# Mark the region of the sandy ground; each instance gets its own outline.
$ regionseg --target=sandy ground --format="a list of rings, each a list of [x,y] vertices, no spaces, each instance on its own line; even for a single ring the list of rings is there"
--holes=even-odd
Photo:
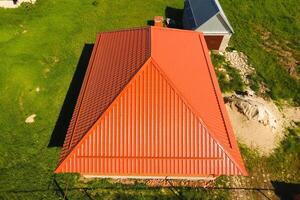
[[[282,110],[283,116],[289,120],[295,121],[296,122],[300,122],[300,107],[290,107],[285,106]]]
[[[300,121],[300,107],[296,107],[286,106],[279,109],[272,100],[266,100],[258,96],[250,89],[249,84],[248,76],[255,73],[255,69],[249,64],[247,56],[241,52],[233,51],[222,53],[222,54],[230,65],[238,70],[246,86],[247,95],[242,97],[241,102],[237,97],[233,103],[229,101],[226,105],[231,122],[236,135],[241,143],[243,143],[250,147],[257,149],[264,154],[269,154],[275,149],[283,137],[286,128],[291,126],[293,121]],[[234,94],[223,94],[225,98]],[[267,91],[267,88],[263,89]]]
[[[272,127],[269,121],[267,124],[260,121],[256,118],[250,120],[246,115],[241,113],[235,105],[230,103],[226,103],[226,106],[233,128],[238,139],[241,143],[245,144],[251,148],[255,148],[265,155],[270,154],[279,144],[284,135],[285,129],[291,126],[293,121],[300,121],[300,107],[285,107],[280,110],[277,107],[272,101],[267,101],[259,97],[249,97],[253,100],[258,102],[262,104],[267,111],[272,115],[272,118],[275,122],[275,127]]]
[[[231,122],[232,125],[235,133],[241,143],[245,144],[250,147],[253,148],[261,150],[264,154],[269,154],[274,148],[282,136],[282,134],[280,133],[273,133],[273,131],[268,127],[256,121],[247,119],[246,117],[235,109],[230,107],[229,105],[226,105]]]

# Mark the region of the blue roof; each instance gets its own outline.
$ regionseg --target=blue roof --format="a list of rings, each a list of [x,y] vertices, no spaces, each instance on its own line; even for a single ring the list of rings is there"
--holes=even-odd
[[[196,26],[200,26],[206,22],[211,18],[219,13],[221,15],[231,31],[233,32],[233,29],[230,24],[218,0],[185,0],[189,2],[192,12]]]

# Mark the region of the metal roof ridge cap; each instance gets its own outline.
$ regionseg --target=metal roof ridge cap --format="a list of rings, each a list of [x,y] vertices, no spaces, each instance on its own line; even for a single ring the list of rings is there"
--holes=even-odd
[[[231,155],[230,149],[227,149],[226,146],[224,146],[222,142],[219,141],[219,140],[202,119],[201,116],[191,105],[184,97],[181,93],[167,76],[159,66],[153,57],[151,59],[154,65],[161,74],[168,82],[175,91],[177,93],[181,96],[180,97],[183,101],[191,110],[193,112],[196,114],[198,119],[207,130],[212,139],[216,141],[216,142],[219,146],[230,159],[237,167],[240,170],[241,174],[248,175],[247,171],[237,162],[236,163],[236,159],[233,158],[235,157]]]
[[[70,151],[64,159],[59,163],[54,172],[57,173],[58,170],[67,159],[74,154],[74,150],[81,144],[82,144],[83,140],[93,132],[90,132],[98,123],[110,108],[115,101],[126,89],[129,85],[132,80],[141,73],[143,69],[146,65],[147,64],[151,61],[151,57],[149,58],[148,58],[141,68],[135,74],[129,81],[121,91],[114,99],[104,112],[102,114],[88,130],[86,133],[80,140]]]

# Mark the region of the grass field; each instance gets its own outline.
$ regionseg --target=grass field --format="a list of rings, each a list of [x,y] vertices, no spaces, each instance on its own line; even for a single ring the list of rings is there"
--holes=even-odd
[[[100,0],[75,0],[71,1],[63,0],[38,0],[35,5],[26,4],[20,8],[12,10],[0,9],[0,136],[0,199],[57,199],[61,194],[47,188],[53,188],[53,171],[57,163],[60,149],[47,147],[72,77],[83,48],[85,44],[94,43],[97,32],[109,30],[147,25],[147,21],[152,19],[154,15],[163,15],[167,6],[177,8],[183,8],[183,0],[155,0],[151,1],[129,0],[116,1]],[[259,1],[258,5],[249,0],[241,2],[237,0],[221,0],[236,32],[232,44],[234,48],[244,51],[250,58],[258,73],[258,78],[266,83],[271,90],[271,97],[288,99],[296,103],[300,102],[300,87],[279,65],[275,55],[264,50],[260,45],[260,38],[255,30],[257,25],[263,26],[268,25],[268,30],[274,33],[274,37],[290,41],[290,45],[295,51],[299,51],[299,23],[298,4],[296,0],[278,0],[277,4],[286,4],[286,9],[280,9],[270,0]],[[88,192],[91,197],[107,197],[112,199],[131,198],[141,199],[168,198],[174,198],[174,194],[171,190],[162,188],[150,189],[143,185],[138,185],[129,188],[122,185],[112,184],[105,180],[88,183],[77,182],[78,176],[59,175],[57,180],[62,188],[87,187],[99,188]],[[179,188],[181,197],[189,199],[215,198],[223,199],[229,196],[227,190],[211,190]],[[69,190],[67,196],[71,199],[84,198],[88,199],[84,189]],[[24,124],[25,118],[32,114],[38,115],[34,124]]]
[[[270,90],[269,95],[275,100],[283,99],[287,100],[291,103],[300,104],[300,83],[291,77],[285,68],[291,65],[296,65],[296,72],[300,68],[299,64],[300,58],[300,5],[297,0],[279,0],[275,1],[271,0],[246,0],[242,2],[238,0],[220,0],[220,2],[234,28],[235,33],[231,41],[231,46],[236,49],[245,53],[249,58],[251,64],[255,67],[258,76],[253,78],[259,81],[263,81]],[[291,58],[298,61],[295,63],[290,63]]]
[[[212,62],[215,69],[219,84],[223,93],[236,91],[237,92],[242,92],[244,91],[246,86],[245,85],[242,80],[241,76],[237,70],[238,69],[233,68],[228,62],[226,62],[224,57],[220,55],[212,53],[211,56]]]

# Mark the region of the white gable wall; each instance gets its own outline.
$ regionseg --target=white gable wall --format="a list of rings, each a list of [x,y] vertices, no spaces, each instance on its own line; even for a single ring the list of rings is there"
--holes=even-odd
[[[206,33],[211,33],[212,35],[223,34],[231,34],[231,30],[230,29],[227,25],[223,18],[219,13],[211,18],[206,22],[197,28],[196,31]]]
[[[223,39],[218,50],[221,51],[225,51],[226,47],[227,47],[230,40],[230,38],[232,34],[232,32],[230,28],[226,23],[224,19],[220,13],[218,13],[218,14],[209,19],[209,20],[195,30],[195,31],[202,32],[207,36],[223,36]]]

